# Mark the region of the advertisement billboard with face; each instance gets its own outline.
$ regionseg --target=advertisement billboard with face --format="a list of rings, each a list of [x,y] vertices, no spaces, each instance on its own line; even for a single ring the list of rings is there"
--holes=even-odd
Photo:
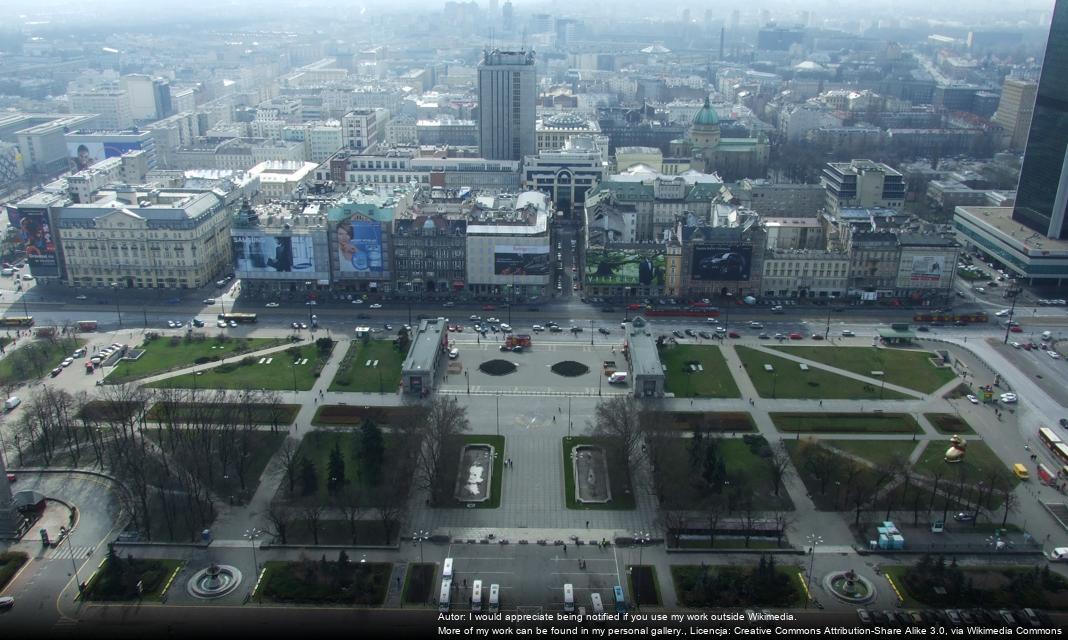
[[[315,271],[313,242],[310,235],[275,236],[260,234],[236,234],[231,237],[235,269],[244,277],[282,273],[310,273]]]
[[[54,277],[59,275],[58,264],[56,249],[47,214],[47,209],[9,209],[9,221],[16,231],[16,241],[18,249],[25,251],[27,261],[34,276]]]
[[[118,157],[129,151],[141,150],[141,142],[119,141],[94,142],[67,142],[67,149],[72,171],[79,171],[87,168],[93,164],[107,158]]]
[[[693,245],[691,268],[691,279],[698,281],[746,281],[750,278],[752,251],[752,246],[713,244],[703,243]]]
[[[356,217],[339,222],[336,227],[340,272],[357,277],[380,278],[386,274],[386,268],[380,223]]]
[[[548,276],[550,271],[548,245],[495,245],[494,250],[494,274],[506,276]]]
[[[588,285],[663,286],[665,282],[665,256],[662,250],[598,250],[592,249],[586,253],[586,281]]]
[[[945,271],[945,256],[913,256],[911,270],[910,279],[914,282],[938,282],[942,278]]]

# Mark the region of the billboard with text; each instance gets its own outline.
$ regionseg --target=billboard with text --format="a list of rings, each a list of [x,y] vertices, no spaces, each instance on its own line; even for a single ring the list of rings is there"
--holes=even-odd
[[[9,221],[16,231],[16,242],[18,249],[25,251],[27,261],[34,276],[54,277],[59,275],[58,263],[55,243],[52,234],[46,209],[35,209],[19,208],[9,210]]]
[[[339,223],[336,229],[340,270],[342,274],[358,277],[381,278],[385,276],[387,271],[380,223],[359,217],[353,217]]]
[[[590,249],[586,255],[586,269],[585,280],[588,285],[663,286],[665,282],[665,256],[662,250],[633,250],[629,249],[615,250],[602,250]]]
[[[698,281],[747,281],[750,277],[752,262],[752,246],[703,243],[693,245],[691,267],[691,279]]]
[[[494,250],[494,274],[506,276],[548,276],[550,271],[548,245],[495,245]]]
[[[80,171],[106,158],[119,157],[130,151],[141,150],[141,142],[117,141],[67,142],[67,151],[72,171]]]
[[[310,235],[275,236],[262,234],[234,234],[231,239],[235,270],[240,273],[242,277],[283,273],[310,273],[315,272],[313,241]]]

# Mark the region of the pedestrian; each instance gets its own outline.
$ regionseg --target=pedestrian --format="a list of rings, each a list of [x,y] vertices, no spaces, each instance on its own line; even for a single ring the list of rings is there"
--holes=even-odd
[[[556,416],[553,416],[553,421],[555,424],[556,420]]]
[[[821,399],[819,402],[819,406],[821,407],[823,406],[823,402]]]
[[[567,547],[566,542],[563,546],[563,551],[566,556],[567,553]]]
[[[586,528],[589,529],[590,521],[586,521]]]

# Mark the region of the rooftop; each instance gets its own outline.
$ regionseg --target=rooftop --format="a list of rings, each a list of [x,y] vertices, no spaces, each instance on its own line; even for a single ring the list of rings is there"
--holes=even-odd
[[[1045,252],[1068,252],[1068,240],[1062,240],[1049,238],[1019,223],[1011,218],[1013,207],[986,207],[958,206],[955,210],[957,215],[962,215],[980,224],[988,226],[1000,234],[1008,237],[1012,241],[1020,245],[1030,253],[1041,254]]]
[[[409,351],[402,365],[402,372],[406,375],[413,372],[432,372],[440,350],[442,341],[442,336],[445,326],[445,318],[434,318],[419,321],[418,327],[414,328]]]
[[[631,367],[634,376],[664,376],[663,366],[660,359],[653,336],[646,325],[637,328],[633,322],[626,325],[625,333],[629,348]]]

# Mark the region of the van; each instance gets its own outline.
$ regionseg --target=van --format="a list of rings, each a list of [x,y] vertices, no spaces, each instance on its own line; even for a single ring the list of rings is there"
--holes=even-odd
[[[499,610],[500,603],[499,600],[499,584],[491,584],[489,595],[489,610],[494,612]]]
[[[471,612],[478,612],[482,610],[482,580],[475,580],[473,583],[471,595]]]
[[[613,589],[616,609],[617,614],[626,612],[626,606],[623,589],[620,585],[616,585]]]
[[[626,384],[628,375],[626,372],[615,372],[610,375],[608,380],[609,384]]]
[[[4,411],[10,411],[14,409],[21,403],[21,399],[16,396],[12,396],[5,400],[4,405]]]
[[[573,585],[569,583],[563,585],[564,611],[569,613],[575,611],[574,594]]]
[[[1029,473],[1026,467],[1023,464],[1017,463],[1012,466],[1013,473],[1020,479],[1023,480],[1029,480]]]
[[[448,355],[449,359],[457,359],[459,354],[459,352],[458,348],[453,348],[449,351]]]
[[[1049,560],[1057,562],[1057,561],[1062,562],[1068,561],[1068,547],[1058,547],[1060,548],[1055,548],[1049,552]]]
[[[450,607],[451,586],[452,582],[448,577],[442,580],[438,603],[440,612],[448,612]]]
[[[598,614],[604,612],[604,608],[600,594],[595,592],[591,594],[591,600],[593,612]]]
[[[453,558],[449,557],[444,560],[443,565],[442,575],[443,579],[447,579],[451,580],[453,576]]]
[[[1052,335],[1051,331],[1044,331],[1041,335],[1043,341],[1047,341],[1051,340],[1052,336]]]

